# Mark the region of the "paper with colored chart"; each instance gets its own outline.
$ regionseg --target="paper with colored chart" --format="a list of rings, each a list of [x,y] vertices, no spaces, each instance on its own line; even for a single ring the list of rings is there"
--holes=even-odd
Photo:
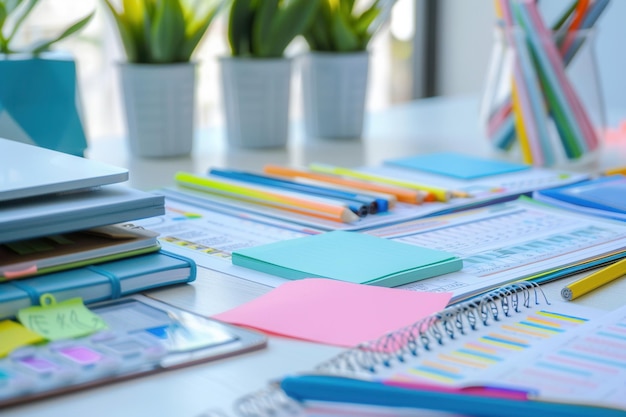
[[[390,372],[381,367],[380,379],[391,385],[407,386],[422,383],[458,387],[508,387],[526,393],[532,399],[601,405],[626,409],[626,359],[623,353],[626,349],[626,306],[611,313],[556,301],[530,309],[525,309],[455,339],[450,339],[430,352],[412,359],[402,366],[392,366]]]
[[[251,327],[275,334],[333,345],[349,347],[374,339],[443,309],[448,304],[451,293],[423,293],[397,290],[317,278],[311,278],[286,283],[266,294],[248,303],[213,317],[234,324]]]

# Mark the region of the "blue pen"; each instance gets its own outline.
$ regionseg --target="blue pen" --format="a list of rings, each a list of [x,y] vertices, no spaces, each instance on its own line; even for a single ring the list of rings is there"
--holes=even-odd
[[[334,198],[348,201],[350,209],[360,216],[368,214],[374,214],[378,212],[387,211],[388,207],[388,202],[384,199],[371,197],[363,195],[330,188],[300,183],[288,180],[271,177],[262,175],[239,171],[215,169],[210,169],[209,173],[213,175],[280,188],[287,189],[308,194],[312,194],[330,198]]]
[[[281,389],[291,398],[298,401],[320,401],[342,403],[364,404],[391,407],[402,407],[437,410],[467,415],[485,417],[526,417],[534,415],[556,417],[611,417],[624,416],[624,411],[612,408],[528,400],[513,400],[486,396],[395,387],[374,382],[337,376],[311,375],[285,377],[280,384]]]

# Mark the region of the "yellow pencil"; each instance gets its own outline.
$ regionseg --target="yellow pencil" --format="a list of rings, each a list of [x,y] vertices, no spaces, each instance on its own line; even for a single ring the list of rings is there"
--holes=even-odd
[[[332,173],[330,174],[341,175],[353,178],[382,183],[413,189],[425,191],[431,194],[439,201],[448,201],[452,196],[451,191],[445,188],[415,183],[415,182],[366,173],[345,168],[331,166],[318,164],[311,164],[310,169],[317,172]]]
[[[319,198],[312,198],[296,197],[291,193],[275,191],[268,191],[264,188],[221,178],[199,176],[184,172],[177,172],[174,179],[180,185],[202,191],[271,207],[335,221],[347,223],[354,222],[360,218],[343,204],[334,204]]]
[[[626,258],[625,258],[588,276],[569,284],[562,289],[561,294],[563,298],[569,301],[588,293],[599,287],[625,275],[626,275]]]

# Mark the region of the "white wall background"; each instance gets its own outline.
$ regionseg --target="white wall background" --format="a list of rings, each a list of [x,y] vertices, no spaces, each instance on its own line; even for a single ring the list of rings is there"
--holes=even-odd
[[[473,94],[482,92],[485,81],[485,73],[489,58],[492,41],[492,32],[495,16],[492,0],[439,0],[439,12],[440,24],[439,35],[440,47],[438,54],[439,81],[437,87],[439,95]],[[596,24],[596,52],[599,68],[600,81],[605,101],[609,108],[626,108],[626,0],[612,0]],[[545,0],[540,3],[547,22],[553,22],[553,17],[570,5],[570,0]]]

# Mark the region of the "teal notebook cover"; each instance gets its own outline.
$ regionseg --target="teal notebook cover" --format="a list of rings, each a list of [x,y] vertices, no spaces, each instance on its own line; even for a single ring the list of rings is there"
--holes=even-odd
[[[326,233],[242,249],[233,252],[232,257],[233,264],[293,280],[310,277],[327,278],[349,282],[389,287],[395,287],[419,280],[457,271],[462,268],[462,260],[451,253],[402,243],[361,233],[342,231],[332,231]]]
[[[0,320],[15,315],[19,309],[38,304],[40,296],[45,293],[50,293],[59,301],[79,297],[86,303],[90,303],[119,298],[123,296],[164,286],[195,281],[196,265],[194,261],[180,255],[161,250],[157,252],[80,268],[28,278],[6,281],[0,284]]]
[[[452,152],[442,152],[387,160],[384,164],[415,170],[467,180],[516,172],[528,169],[529,165],[476,157]]]

